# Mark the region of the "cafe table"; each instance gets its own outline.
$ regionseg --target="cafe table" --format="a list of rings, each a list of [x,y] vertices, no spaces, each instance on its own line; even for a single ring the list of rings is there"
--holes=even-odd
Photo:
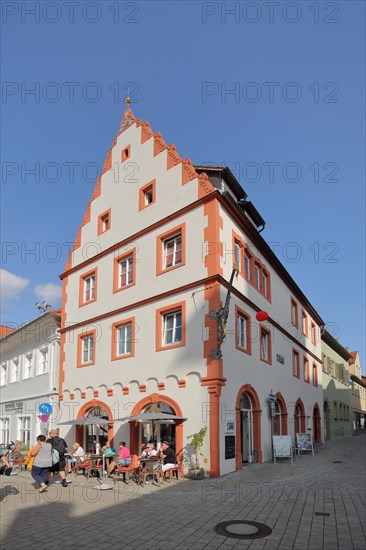
[[[109,459],[113,459],[115,455],[111,455],[107,457],[103,454],[95,455],[97,454],[91,454],[93,455],[89,455],[90,465],[91,463],[91,468],[92,470],[94,466],[97,469],[96,467],[98,460],[102,460],[102,477],[106,477],[107,476],[106,465],[106,458]],[[97,478],[99,485],[95,486],[94,488],[102,490],[106,490],[113,489],[113,486],[107,484],[102,482],[100,478]],[[107,467],[108,469],[109,472],[109,463]]]

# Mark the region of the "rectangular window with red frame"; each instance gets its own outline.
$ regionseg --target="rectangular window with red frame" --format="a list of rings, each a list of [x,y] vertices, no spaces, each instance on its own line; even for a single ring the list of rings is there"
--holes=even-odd
[[[304,381],[310,384],[310,366],[309,359],[305,357],[303,359]]]
[[[157,276],[168,271],[185,265],[185,223],[157,237]]]
[[[78,350],[77,365],[78,367],[89,366],[95,364],[95,350],[96,334],[96,330],[94,330],[89,332],[80,334],[78,336]]]
[[[260,265],[256,262],[254,262],[254,284],[256,289],[259,290],[260,290],[261,284],[261,269]]]
[[[244,273],[245,279],[249,282],[250,282],[252,278],[251,271],[252,259],[252,255],[247,248],[245,248],[244,253]]]
[[[117,322],[112,325],[112,360],[124,359],[129,357],[133,357],[135,353],[135,334],[136,330],[135,321],[135,317],[124,320]]]
[[[242,310],[235,306],[236,324],[236,329],[235,333],[236,343],[236,348],[251,355],[251,329],[250,316]]]
[[[117,292],[125,289],[135,284],[136,274],[136,248],[130,251],[118,256],[114,261],[113,291],[113,292]]]
[[[177,347],[184,346],[186,342],[185,302],[171,305],[157,310],[156,315],[156,350],[159,351]]]
[[[296,327],[298,327],[298,304],[292,297],[291,299],[291,323]]]
[[[310,333],[311,337],[311,341],[315,346],[317,342],[316,333],[316,326],[314,322],[312,321],[311,320]]]
[[[97,268],[81,275],[79,285],[79,307],[80,307],[93,302],[97,300]]]
[[[293,376],[299,378],[300,378],[300,356],[298,351],[294,349],[292,351],[292,364]]]
[[[271,334],[270,330],[265,327],[260,326],[260,360],[269,364],[272,364],[272,351]]]
[[[313,374],[312,378],[313,382],[313,386],[318,387],[318,371],[317,366],[314,362],[313,365],[313,369],[312,367]]]
[[[97,231],[98,236],[110,230],[111,226],[111,209],[109,209],[101,214],[98,218],[98,222]]]
[[[302,312],[302,331],[304,336],[308,337],[308,317],[305,311],[303,309]]]

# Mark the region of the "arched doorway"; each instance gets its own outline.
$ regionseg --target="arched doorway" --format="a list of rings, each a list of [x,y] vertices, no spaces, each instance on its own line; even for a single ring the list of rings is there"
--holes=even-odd
[[[277,400],[274,405],[274,412],[272,418],[272,435],[287,435],[288,431],[287,424],[287,417],[288,415],[286,405],[282,395],[279,391],[276,395]]]
[[[84,405],[79,411],[77,418],[90,418],[97,417],[112,421],[110,424],[101,425],[95,424],[84,426],[76,426],[76,441],[81,444],[86,452],[95,452],[96,444],[103,446],[109,440],[113,446],[114,427],[113,429],[113,415],[111,409],[104,403],[98,400],[92,400]]]
[[[321,419],[320,412],[318,404],[315,404],[313,410],[313,443],[320,443],[321,441]]]
[[[306,429],[305,424],[306,418],[304,406],[301,399],[298,399],[295,404],[294,411],[294,430],[295,442],[296,440],[296,434],[299,433],[305,433]]]
[[[250,397],[247,393],[243,393],[240,399],[240,421],[241,425],[240,428],[241,437],[242,461],[244,463],[249,463],[253,462],[253,406]]]
[[[261,433],[261,428],[260,424],[261,418],[261,411],[259,399],[257,393],[249,383],[241,387],[237,395],[236,404],[236,470],[242,469],[243,463],[254,461],[262,464]]]
[[[324,436],[325,440],[329,441],[331,439],[330,422],[330,411],[328,401],[325,401],[323,406],[324,416]]]
[[[170,444],[171,448],[175,450],[176,441],[175,432],[175,420],[162,420],[151,422],[151,421],[139,423],[139,447],[142,444],[153,443],[158,449],[162,440],[167,440]],[[146,406],[142,411],[142,413],[155,412],[161,412],[167,414],[175,415],[176,414],[173,408],[165,402],[156,402]]]
[[[182,410],[176,401],[166,396],[159,394],[152,394],[144,398],[136,404],[132,411],[131,416],[145,412],[157,412],[157,408],[160,408],[160,412],[165,412],[183,417]],[[173,438],[172,445],[174,442],[175,450],[178,460],[183,453],[183,420],[174,420],[173,423],[167,422],[159,424],[160,435],[163,434],[162,437]],[[151,437],[148,431],[148,427],[143,433],[140,425],[143,423],[137,422],[130,422],[130,448],[132,453],[136,454],[140,454],[140,446],[142,441],[142,437]],[[158,437],[157,430],[154,435]]]

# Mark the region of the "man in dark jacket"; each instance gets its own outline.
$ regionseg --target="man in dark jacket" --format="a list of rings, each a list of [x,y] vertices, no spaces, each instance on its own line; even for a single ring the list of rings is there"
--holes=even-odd
[[[47,480],[46,484],[48,485],[52,473],[58,473],[61,479],[61,483],[63,487],[68,487],[68,484],[66,480],[65,465],[65,455],[68,451],[67,445],[66,441],[58,436],[57,430],[51,430],[49,434],[50,437],[48,441],[52,446],[52,448],[57,450],[59,454],[59,461],[50,468],[48,473]]]

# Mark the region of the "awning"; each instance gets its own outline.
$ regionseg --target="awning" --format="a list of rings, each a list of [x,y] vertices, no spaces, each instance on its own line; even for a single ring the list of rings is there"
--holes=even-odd
[[[110,420],[98,417],[83,417],[85,418],[81,418],[63,422],[58,423],[58,425],[107,425],[112,423],[115,421],[110,421]]]
[[[122,418],[116,419],[115,422],[130,421],[128,422],[135,421],[150,422],[168,420],[179,420],[186,421],[187,418],[166,413],[154,412],[146,412],[148,413],[143,413]]]

